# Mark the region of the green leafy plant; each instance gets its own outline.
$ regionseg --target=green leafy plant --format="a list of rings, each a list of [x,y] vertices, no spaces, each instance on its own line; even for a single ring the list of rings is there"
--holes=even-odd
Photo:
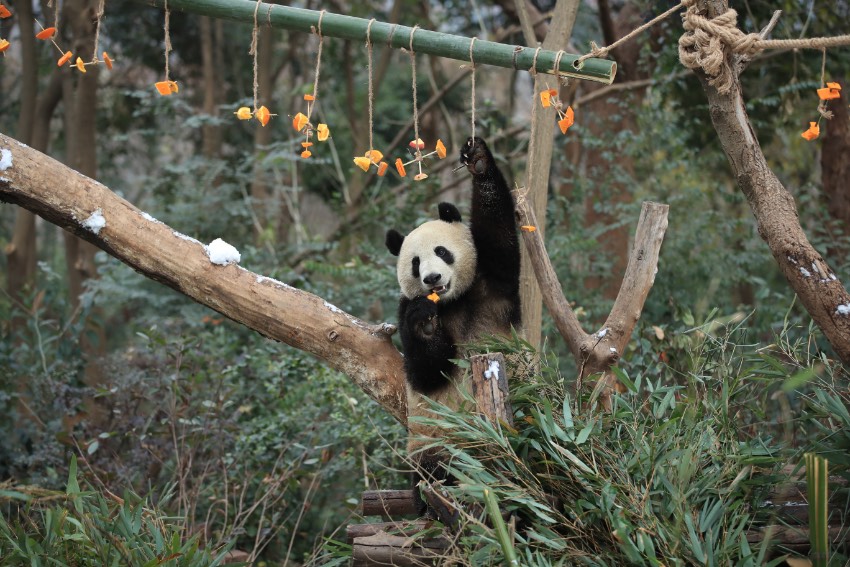
[[[40,490],[33,491],[26,487],[13,487],[0,491],[0,500],[9,513],[0,516],[0,565],[96,565],[103,566],[122,565],[186,567],[214,567],[223,563],[227,549],[200,549],[197,535],[187,538],[176,519],[165,515],[134,494],[127,492],[120,498],[112,494],[82,489],[77,478],[77,459],[72,456],[65,493]]]

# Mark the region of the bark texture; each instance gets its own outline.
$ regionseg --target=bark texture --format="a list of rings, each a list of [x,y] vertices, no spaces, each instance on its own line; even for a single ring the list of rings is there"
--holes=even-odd
[[[782,184],[770,168],[749,121],[738,75],[734,74],[732,88],[724,94],[710,84],[705,72],[697,72],[707,96],[712,121],[738,185],[746,197],[756,219],[760,236],[764,239],[783,274],[840,359],[846,364],[850,364],[850,296],[833,271],[809,241],[801,226],[793,196]],[[710,18],[725,12],[728,7],[727,1],[711,0],[702,6]],[[727,53],[733,69],[739,69],[740,65],[733,54]]]
[[[0,200],[17,204],[95,245],[150,278],[174,289],[265,336],[311,353],[345,374],[402,423],[406,423],[406,399],[402,357],[389,338],[394,329],[391,325],[370,325],[313,295],[251,272],[236,265],[220,266],[211,264],[204,245],[180,234],[164,224],[143,215],[141,211],[99,183],[0,133],[0,149],[11,152],[12,166],[0,172]],[[106,219],[106,225],[96,234],[82,225],[97,210]]]

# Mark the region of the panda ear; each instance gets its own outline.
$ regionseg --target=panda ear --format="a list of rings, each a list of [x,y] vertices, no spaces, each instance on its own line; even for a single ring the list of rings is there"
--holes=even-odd
[[[439,216],[440,220],[451,223],[454,222],[461,222],[461,216],[457,208],[451,203],[443,202],[438,205]]]
[[[397,256],[399,255],[401,247],[405,237],[395,229],[389,229],[386,234],[385,243],[388,249],[392,255]]]

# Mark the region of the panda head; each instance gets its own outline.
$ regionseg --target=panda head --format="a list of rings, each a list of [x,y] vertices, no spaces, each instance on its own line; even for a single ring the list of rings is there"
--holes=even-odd
[[[409,300],[435,292],[444,300],[451,300],[461,296],[470,288],[475,278],[477,256],[470,228],[462,223],[460,213],[454,205],[442,202],[438,207],[440,220],[425,222],[406,236],[393,229],[387,231],[386,246],[393,255],[398,256],[397,275],[402,293]]]

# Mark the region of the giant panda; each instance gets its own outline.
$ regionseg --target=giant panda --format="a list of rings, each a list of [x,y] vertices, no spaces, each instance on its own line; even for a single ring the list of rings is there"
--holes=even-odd
[[[397,276],[401,291],[398,313],[398,327],[404,355],[409,417],[428,416],[428,404],[424,396],[452,408],[458,409],[462,398],[458,389],[468,391],[463,370],[450,361],[466,357],[463,347],[487,335],[510,335],[511,327],[520,328],[519,274],[520,270],[520,253],[513,199],[510,190],[487,145],[480,137],[469,139],[460,151],[460,161],[472,175],[472,200],[470,225],[463,224],[458,208],[448,202],[438,204],[439,220],[425,222],[405,236],[393,228],[386,233],[386,245],[391,254],[397,257]],[[432,428],[410,421],[409,426],[408,453],[417,470],[413,476],[414,489],[420,479],[451,481],[444,468],[445,455],[434,449],[423,449],[441,434]],[[422,501],[416,500],[420,514],[427,509]]]

